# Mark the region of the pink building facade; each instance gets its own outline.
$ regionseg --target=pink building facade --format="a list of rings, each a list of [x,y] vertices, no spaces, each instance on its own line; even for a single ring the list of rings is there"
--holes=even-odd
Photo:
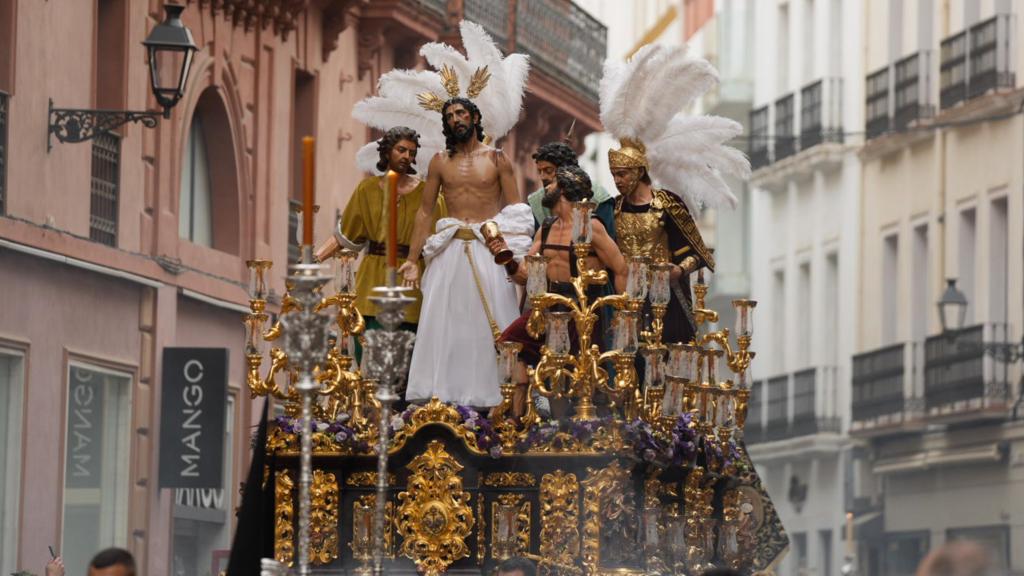
[[[49,543],[65,558],[69,574],[82,573],[93,552],[113,544],[131,549],[145,575],[210,574],[224,568],[234,526],[234,508],[250,457],[249,442],[263,402],[251,400],[245,386],[241,313],[247,308],[245,260],[257,257],[273,259],[272,288],[280,295],[290,242],[290,200],[298,197],[298,141],[307,133],[317,137],[318,238],[325,234],[360,179],[353,155],[371,135],[349,117],[353,104],[370,93],[383,70],[418,65],[417,49],[424,41],[451,40],[461,17],[478,20],[511,49],[531,52],[534,67],[521,126],[501,143],[519,165],[518,178],[524,194],[536,185],[530,155],[539,143],[558,138],[575,117],[577,142],[597,128],[596,85],[604,52],[604,28],[569,2],[393,0],[329,2],[190,0],[182,16],[199,46],[184,98],[154,130],[133,123],[83,143],[48,142],[48,107],[155,110],[142,41],[163,16],[162,0],[5,0],[0,5],[0,572],[43,571]],[[180,490],[157,487],[162,349],[173,346],[227,347],[229,352],[224,478],[221,489]],[[556,50],[558,33],[578,40]]]

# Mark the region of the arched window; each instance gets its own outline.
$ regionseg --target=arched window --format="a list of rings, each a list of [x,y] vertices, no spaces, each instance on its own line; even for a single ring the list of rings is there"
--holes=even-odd
[[[181,181],[179,201],[179,236],[194,243],[209,247],[213,247],[212,236],[211,193],[209,163],[207,155],[206,138],[200,117],[197,113],[193,117],[186,142],[181,165]]]
[[[179,203],[179,236],[184,240],[230,254],[240,254],[241,238],[241,220],[240,187],[234,135],[227,108],[217,88],[209,87],[201,94],[194,110],[188,132],[182,146]]]

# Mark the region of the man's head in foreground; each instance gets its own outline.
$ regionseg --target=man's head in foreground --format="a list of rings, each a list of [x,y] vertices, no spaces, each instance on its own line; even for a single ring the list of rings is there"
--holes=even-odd
[[[88,576],[136,576],[135,562],[131,553],[126,550],[119,548],[108,548],[97,553],[92,559],[89,565],[88,572]]]

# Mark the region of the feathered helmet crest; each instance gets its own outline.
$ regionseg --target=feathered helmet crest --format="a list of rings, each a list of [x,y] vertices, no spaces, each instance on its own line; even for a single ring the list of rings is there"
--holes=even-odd
[[[610,167],[645,167],[656,184],[681,195],[693,211],[703,206],[736,205],[736,199],[722,175],[727,173],[742,178],[749,177],[750,165],[744,153],[724,144],[742,133],[742,125],[730,119],[706,115],[689,115],[682,112],[718,82],[718,72],[706,60],[688,55],[686,46],[671,47],[651,43],[640,49],[628,62],[606,61],[600,87],[600,114],[605,130],[620,141],[621,148],[609,151]]]
[[[435,154],[445,148],[442,119],[439,113],[444,102],[451,97],[466,96],[480,109],[483,131],[496,141],[506,135],[518,121],[522,106],[530,62],[526,55],[515,53],[504,56],[491,37],[479,24],[462,20],[460,29],[465,55],[449,45],[437,42],[425,44],[419,51],[433,70],[393,70],[380,77],[377,95],[363,99],[353,108],[353,117],[370,127],[387,130],[395,126],[406,126],[421,134],[417,168],[422,174]],[[378,159],[375,143],[369,143],[357,152],[357,165],[365,172],[379,174],[374,165]]]

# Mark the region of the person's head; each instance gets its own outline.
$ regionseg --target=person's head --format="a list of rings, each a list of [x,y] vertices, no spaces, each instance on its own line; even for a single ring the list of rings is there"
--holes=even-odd
[[[480,141],[484,141],[484,133],[481,123],[482,116],[477,106],[468,99],[460,97],[450,99],[443,104],[441,111],[443,123],[443,134],[446,140],[446,147],[449,154],[453,154],[457,145],[468,142],[475,136]]]
[[[536,570],[534,563],[529,559],[522,557],[510,557],[501,563],[498,567],[498,576],[535,576]]]
[[[624,195],[630,195],[642,183],[649,186],[652,182],[648,173],[649,166],[646,154],[646,149],[643,143],[633,139],[623,138],[620,142],[620,149],[610,149],[608,153],[609,168],[618,191]]]
[[[415,174],[414,164],[419,145],[419,135],[415,130],[402,126],[390,128],[378,142],[378,152],[380,157],[376,166],[379,171],[384,172],[392,170],[401,174]]]
[[[578,165],[578,158],[574,150],[569,146],[562,142],[550,142],[539,147],[537,151],[532,156],[543,186],[546,187],[554,181],[556,170],[563,166]]]
[[[135,576],[136,572],[135,562],[131,553],[126,550],[119,548],[108,548],[97,553],[90,562],[88,570],[87,576]]]
[[[546,189],[542,201],[542,205],[550,210],[554,210],[559,205],[559,200],[564,199],[568,204],[592,198],[593,194],[591,181],[587,173],[577,165],[559,167],[555,174],[555,182]]]
[[[973,541],[957,540],[945,544],[927,555],[918,567],[917,576],[987,576],[994,575],[991,550],[982,545]]]

